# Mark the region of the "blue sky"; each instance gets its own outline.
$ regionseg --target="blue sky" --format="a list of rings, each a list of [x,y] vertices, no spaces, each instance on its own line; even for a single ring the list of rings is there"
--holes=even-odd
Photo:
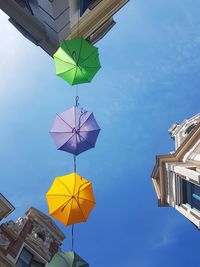
[[[90,263],[90,267],[137,267],[180,266],[184,267],[199,264],[199,251],[200,233],[192,224],[172,208],[157,208],[157,201],[150,177],[155,161],[155,155],[167,153],[174,150],[174,144],[168,134],[168,128],[174,123],[179,122],[199,112],[200,80],[200,2],[196,0],[185,1],[177,0],[136,0],[131,2],[115,16],[117,24],[109,34],[98,43],[100,53],[102,68],[91,84],[79,86],[80,104],[86,109],[93,112],[102,129],[95,149],[82,154],[78,158],[78,172],[93,182],[97,204],[87,223],[76,225],[75,230],[75,250]],[[5,15],[1,11],[0,16],[1,51],[0,112],[1,137],[0,142],[0,163],[1,191],[17,209],[9,218],[16,219],[24,214],[27,208],[34,206],[47,214],[47,206],[44,196],[55,177],[72,172],[72,157],[64,152],[57,151],[49,134],[56,112],[60,112],[74,105],[75,88],[69,86],[61,79],[56,77],[53,60],[39,48],[30,43],[9,24]],[[70,229],[58,224],[68,237],[62,248],[66,251],[70,249]]]

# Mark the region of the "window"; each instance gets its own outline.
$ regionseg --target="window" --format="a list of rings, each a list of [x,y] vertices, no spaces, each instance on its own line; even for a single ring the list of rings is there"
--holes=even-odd
[[[185,130],[185,134],[188,134],[193,130],[196,125],[197,124],[192,124]]]
[[[33,256],[29,251],[24,248],[23,249],[20,255],[16,265],[18,267],[30,267],[30,266]]]
[[[83,14],[87,9],[92,2],[94,2],[94,0],[81,0],[80,3],[80,16],[84,15]]]
[[[24,247],[18,259],[16,266],[19,267],[44,267],[45,265],[46,264],[40,263],[34,259],[34,256],[26,249]]]
[[[44,243],[45,240],[45,234],[41,232],[38,232],[37,235],[37,237],[43,240]]]
[[[23,8],[27,8],[27,9],[33,16],[33,13],[28,0],[14,0]]]
[[[185,180],[182,180],[183,199],[183,203],[189,204],[191,207],[197,209],[199,212],[200,210],[200,186],[198,186]]]

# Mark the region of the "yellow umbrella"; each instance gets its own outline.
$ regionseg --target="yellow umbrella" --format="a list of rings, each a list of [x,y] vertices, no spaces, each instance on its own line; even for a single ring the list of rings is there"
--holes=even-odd
[[[64,176],[56,177],[50,189],[46,194],[49,210],[49,214],[60,221],[65,225],[72,225],[76,223],[83,222],[87,221],[87,219],[95,204],[96,204],[92,187],[92,183],[87,180],[76,173],[72,173]]]

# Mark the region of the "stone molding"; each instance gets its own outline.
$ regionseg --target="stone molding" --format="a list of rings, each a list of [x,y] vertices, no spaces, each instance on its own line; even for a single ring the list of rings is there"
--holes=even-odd
[[[13,205],[12,207],[12,205],[0,192],[0,221],[4,218],[5,218],[15,209]]]

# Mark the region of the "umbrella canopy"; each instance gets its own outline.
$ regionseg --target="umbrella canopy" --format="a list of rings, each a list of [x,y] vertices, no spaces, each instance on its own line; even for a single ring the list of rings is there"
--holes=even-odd
[[[57,149],[77,155],[91,148],[95,147],[96,141],[100,131],[100,128],[97,123],[92,112],[85,111],[77,107],[72,107],[64,112],[57,115],[52,128],[50,132],[55,142]]]
[[[64,176],[56,177],[50,189],[46,194],[49,210],[49,214],[60,221],[65,225],[72,225],[76,223],[82,222],[86,222],[89,215],[95,205],[96,204],[92,187],[92,183],[87,180],[76,173],[72,173]]]
[[[47,266],[48,267],[89,267],[89,264],[84,260],[77,254],[74,252],[62,253],[64,252],[60,252],[56,253],[51,261]]]
[[[53,56],[56,68],[56,74],[65,80],[71,85],[91,82],[91,81],[99,69],[101,68],[99,60],[98,48],[97,48],[84,39],[82,38],[77,38],[79,39],[65,40],[62,42],[60,47]]]

